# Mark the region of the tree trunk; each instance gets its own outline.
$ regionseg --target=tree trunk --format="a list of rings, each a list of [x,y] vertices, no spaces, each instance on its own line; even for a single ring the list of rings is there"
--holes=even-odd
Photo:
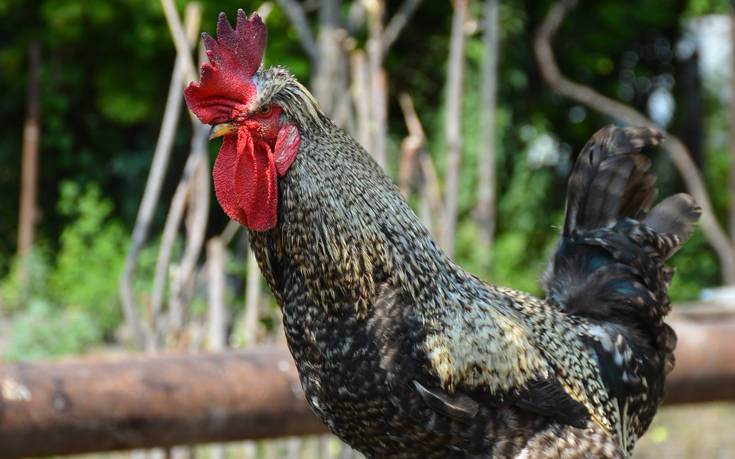
[[[459,171],[461,159],[461,117],[462,87],[464,71],[464,51],[465,41],[464,26],[467,14],[469,0],[455,0],[450,42],[450,48],[448,66],[446,123],[447,163],[445,175],[445,202],[440,244],[449,257],[453,256],[456,226],[459,176]]]
[[[37,200],[40,124],[40,90],[39,90],[41,51],[40,42],[34,41],[28,46],[28,70],[27,111],[23,134],[21,185],[17,251],[18,256],[25,256],[30,250],[34,241],[34,234],[37,215]]]
[[[482,142],[478,168],[478,186],[477,191],[476,216],[480,225],[480,233],[481,243],[485,246],[491,247],[495,226],[496,174],[496,143],[495,122],[497,78],[498,30],[498,0],[485,0],[483,15],[483,39],[484,49],[482,73],[482,95],[481,122]]]

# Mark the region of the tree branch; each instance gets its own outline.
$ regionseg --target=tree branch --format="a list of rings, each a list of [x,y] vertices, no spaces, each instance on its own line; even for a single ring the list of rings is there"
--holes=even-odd
[[[277,3],[295,28],[300,39],[301,45],[312,61],[319,59],[319,48],[312,32],[305,12],[301,4],[293,0],[277,0]]]
[[[363,146],[368,152],[372,152],[372,139],[370,135],[370,119],[369,115],[370,109],[370,92],[367,61],[366,55],[363,50],[357,49],[352,52],[350,58],[352,73],[351,91],[355,110],[355,136],[359,144]]]
[[[484,47],[482,71],[482,91],[481,124],[482,140],[478,171],[477,200],[475,207],[475,214],[480,225],[481,243],[488,247],[492,244],[496,217],[496,143],[495,122],[497,80],[498,28],[498,0],[485,0],[483,12],[483,43]]]
[[[424,224],[436,238],[440,231],[438,222],[441,221],[445,212],[441,197],[441,192],[438,175],[431,156],[428,152],[419,152],[419,163],[421,170],[423,179],[421,192],[422,196],[421,209],[421,218]]]
[[[208,299],[208,309],[209,313],[208,322],[209,327],[208,334],[208,348],[211,350],[221,350],[227,348],[227,309],[225,305],[226,276],[225,271],[225,252],[223,242],[220,237],[216,236],[208,241],[206,246],[208,265],[208,281],[207,285]]]
[[[418,164],[417,156],[419,151],[426,143],[426,136],[418,116],[415,110],[413,102],[410,96],[406,93],[401,93],[398,100],[403,114],[406,127],[408,131],[408,136],[401,142],[401,159],[399,165],[399,188],[406,198],[408,196],[411,183],[415,174],[416,167]]]
[[[368,39],[366,45],[369,81],[369,116],[371,123],[372,148],[369,152],[381,167],[385,168],[386,164],[387,116],[387,79],[382,64],[384,57],[382,45],[384,35],[383,26],[384,0],[371,2],[371,7],[367,8],[368,14]]]
[[[253,346],[258,340],[258,327],[260,314],[261,292],[261,275],[253,249],[248,247],[246,288],[245,297],[245,303],[243,315],[243,324],[242,328],[245,346]]]
[[[191,144],[192,148],[191,154],[197,156],[197,165],[191,185],[189,214],[190,220],[187,226],[187,234],[186,243],[180,265],[171,282],[171,298],[169,312],[171,326],[175,334],[183,330],[187,308],[189,303],[192,284],[192,276],[195,266],[203,247],[209,211],[210,192],[208,156],[208,137],[209,127],[197,122]]]
[[[138,316],[137,307],[133,286],[133,280],[139,255],[147,239],[153,215],[160,196],[160,192],[166,172],[183,99],[182,94],[184,78],[184,56],[177,54],[160,131],[145,188],[131,238],[131,244],[127,254],[119,286],[125,320],[132,331],[138,347],[143,348],[146,344],[146,334]],[[190,48],[194,44],[200,27],[201,7],[198,3],[189,3],[185,11],[185,34]]]
[[[455,0],[451,32],[447,84],[446,134],[447,148],[447,166],[445,176],[445,199],[442,229],[440,235],[440,244],[449,257],[453,257],[454,241],[456,225],[460,160],[461,162],[461,124],[462,90],[464,70],[464,54],[465,42],[464,25],[466,20],[469,0]]]
[[[403,29],[410,19],[421,2],[421,0],[405,0],[390,20],[385,28],[382,39],[382,50],[383,54],[387,53],[390,48],[398,37]]]
[[[154,331],[153,338],[148,340],[146,347],[151,350],[157,349],[161,343],[163,332],[161,326],[161,314],[164,295],[173,245],[185,210],[187,194],[191,188],[190,181],[196,170],[198,158],[191,153],[188,158],[180,181],[172,198],[164,226],[157,258],[151,300],[151,307],[150,328]]]
[[[191,48],[189,41],[182,25],[175,6],[173,0],[161,0],[162,7],[167,21],[174,45],[177,51],[177,55],[182,57],[182,69],[186,82],[197,80],[198,73],[191,54]],[[199,10],[198,16],[201,17],[201,5],[194,2],[188,5]]]
[[[421,220],[435,237],[437,233],[436,222],[443,213],[443,207],[438,176],[431,157],[426,150],[426,135],[411,98],[408,94],[402,93],[399,97],[399,103],[403,113],[406,126],[409,134],[402,143],[402,156],[399,168],[399,178],[404,195],[408,194],[409,185],[413,175],[414,163],[418,164],[421,180],[419,195],[420,193],[419,213]]]
[[[664,131],[651,120],[631,107],[607,97],[584,85],[576,83],[566,78],[560,71],[554,57],[551,41],[568,11],[576,4],[576,0],[562,0],[553,4],[549,12],[537,31],[534,43],[534,49],[542,76],[551,87],[563,96],[584,104],[593,109],[627,124],[651,127],[661,131],[665,137],[662,147],[666,150],[682,178],[688,191],[702,208],[701,228],[717,255],[720,263],[722,277],[725,284],[735,284],[735,249],[717,220],[707,190],[700,173],[690,156],[687,148],[682,141],[672,134]]]
[[[326,114],[333,117],[336,105],[336,101],[342,99],[342,95],[347,91],[343,76],[345,76],[343,42],[346,32],[339,26],[339,0],[322,0],[318,13],[317,58],[312,60],[312,70],[311,85],[313,93],[319,101],[322,108]]]

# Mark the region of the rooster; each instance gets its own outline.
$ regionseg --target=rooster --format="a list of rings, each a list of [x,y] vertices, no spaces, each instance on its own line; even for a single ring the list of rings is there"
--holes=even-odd
[[[674,270],[662,264],[688,239],[700,211],[688,194],[673,195],[650,209],[657,193],[643,148],[658,144],[662,135],[649,128],[604,127],[584,146],[570,176],[564,223],[558,247],[545,276],[546,299],[484,282],[461,268],[443,253],[386,174],[357,142],[338,128],[320,109],[316,99],[283,67],[262,68],[267,29],[256,13],[250,19],[239,9],[235,30],[220,13],[216,38],[202,34],[210,63],[202,65],[200,79],[185,88],[186,103],[201,121],[212,126],[210,138],[224,137],[212,172],[217,199],[228,216],[248,228],[251,245],[263,273],[283,313],[284,328],[307,401],[331,431],[368,457],[626,457],[649,425],[662,398],[665,375],[672,369],[676,335],[663,319],[671,307],[665,291]]]

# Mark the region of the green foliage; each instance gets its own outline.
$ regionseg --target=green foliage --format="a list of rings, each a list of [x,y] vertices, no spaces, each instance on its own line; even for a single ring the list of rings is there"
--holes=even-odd
[[[22,259],[17,258],[13,259],[7,276],[0,281],[0,312],[11,313],[21,310],[29,298],[38,297],[48,297],[47,281],[49,266],[46,251],[39,247],[37,247]]]
[[[562,219],[560,210],[549,212],[548,199],[555,184],[553,171],[546,167],[533,168],[529,163],[527,155],[522,155],[523,159],[516,162],[512,177],[503,199],[498,203],[498,230],[492,265],[492,278],[494,282],[538,294],[540,290],[538,279],[542,273],[558,235],[552,225],[558,225]]]
[[[93,316],[105,334],[111,332],[120,319],[120,309],[117,286],[127,248],[127,235],[121,224],[115,220],[109,220],[114,209],[110,199],[102,199],[99,187],[91,184],[84,192],[77,183],[63,181],[58,206],[59,212],[73,220],[62,232],[60,239],[60,249],[56,259],[55,269],[49,277],[49,289],[54,298],[58,298],[66,307],[78,308]]]
[[[676,273],[668,290],[670,298],[675,301],[696,300],[703,288],[716,286],[720,284],[718,261],[714,253],[710,250],[701,230],[697,230],[679,252],[670,260],[669,264],[676,267]]]
[[[695,16],[709,14],[729,14],[731,11],[731,2],[727,0],[689,0],[686,11],[686,15],[691,16]]]
[[[4,357],[10,360],[32,360],[79,353],[86,347],[102,339],[102,333],[93,316],[79,309],[74,308],[60,309],[43,298],[30,298],[26,310],[13,316],[13,326],[10,344],[4,352]]]
[[[61,189],[61,198],[58,204],[58,211],[70,219],[60,236],[60,248],[53,263],[45,250],[37,250],[22,260],[16,260],[7,277],[0,282],[0,299],[13,324],[9,348],[4,351],[6,357],[12,359],[25,359],[46,357],[78,352],[112,333],[120,321],[120,307],[118,299],[117,284],[126,252],[127,235],[120,222],[111,218],[113,207],[109,199],[102,199],[98,185],[90,185],[84,190],[74,182],[63,182]]]

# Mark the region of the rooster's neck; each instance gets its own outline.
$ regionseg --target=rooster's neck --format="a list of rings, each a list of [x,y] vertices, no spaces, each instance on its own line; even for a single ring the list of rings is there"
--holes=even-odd
[[[288,172],[279,182],[278,224],[267,235],[254,237],[263,239],[260,257],[263,270],[283,269],[284,265],[293,266],[314,302],[327,309],[344,307],[362,316],[369,310],[381,283],[397,283],[401,278],[410,285],[405,289],[409,296],[419,296],[427,278],[455,278],[457,267],[443,253],[408,205],[396,186],[364,149],[351,138],[330,122],[325,134],[314,135],[314,131],[302,128],[299,153]],[[270,285],[274,291],[286,287]]]

